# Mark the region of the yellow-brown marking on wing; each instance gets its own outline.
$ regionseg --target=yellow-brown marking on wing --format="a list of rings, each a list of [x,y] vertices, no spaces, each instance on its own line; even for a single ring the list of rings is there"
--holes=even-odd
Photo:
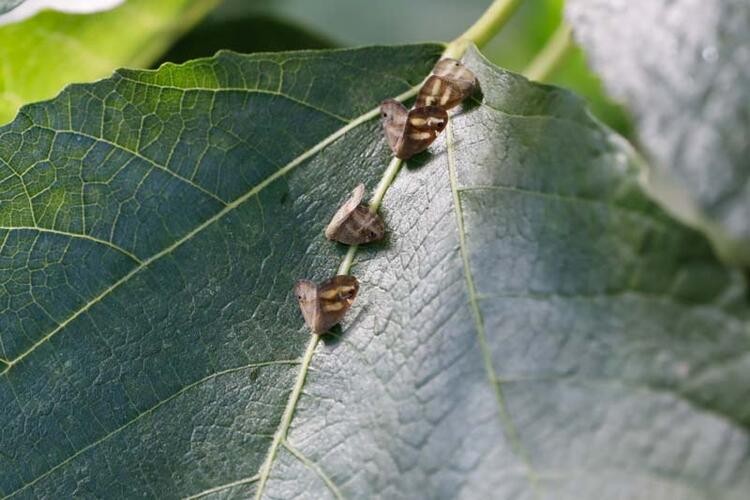
[[[319,295],[320,298],[326,300],[331,300],[336,299],[339,295],[339,290],[338,288],[334,288],[332,289],[320,292]]]
[[[325,303],[322,307],[323,311],[328,312],[334,312],[342,310],[345,306],[344,302],[338,301],[337,302],[333,302]]]
[[[414,132],[410,134],[409,135],[410,138],[416,140],[424,140],[428,139],[432,137],[432,134],[429,132]]]
[[[452,93],[450,84],[449,85],[445,87],[445,90],[440,100],[440,104],[444,106],[445,104],[449,102]]]

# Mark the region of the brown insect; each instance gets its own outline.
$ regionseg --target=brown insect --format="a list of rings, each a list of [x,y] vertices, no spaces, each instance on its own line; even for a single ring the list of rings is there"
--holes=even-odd
[[[438,106],[447,110],[457,105],[476,90],[478,82],[474,74],[459,61],[447,58],[438,62],[418,94],[415,107],[431,106]]]
[[[393,99],[389,99],[382,102],[380,107],[386,138],[390,147],[396,156],[401,159],[407,159],[424,150],[432,143],[440,132],[445,128],[448,118],[447,112],[442,108],[435,106],[426,106],[408,110],[399,102]]]
[[[341,320],[355,299],[359,288],[356,278],[349,275],[338,275],[318,285],[308,280],[300,280],[295,284],[294,291],[300,306],[305,322],[315,334],[324,333]]]
[[[359,184],[352,193],[350,198],[339,208],[326,228],[325,235],[328,239],[349,245],[364,244],[383,239],[385,232],[385,225],[381,215],[371,212],[369,207],[361,203],[365,192],[364,184]]]

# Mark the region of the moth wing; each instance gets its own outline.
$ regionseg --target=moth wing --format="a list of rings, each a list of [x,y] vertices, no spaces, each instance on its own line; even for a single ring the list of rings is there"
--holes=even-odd
[[[402,138],[397,151],[396,156],[402,159],[407,159],[418,153],[427,149],[445,127],[448,120],[448,116],[446,110],[436,106],[417,107],[409,111],[403,133]]]
[[[320,306],[318,298],[318,288],[316,284],[308,280],[300,280],[295,283],[294,292],[299,304],[304,320],[308,327],[315,331],[315,325],[319,322],[320,312]]]
[[[385,234],[385,224],[381,215],[377,213],[373,213],[366,205],[361,205],[354,211],[360,230],[360,240],[357,244],[364,244],[379,240],[383,238]]]
[[[380,108],[383,126],[387,142],[394,153],[397,153],[398,144],[402,136],[407,117],[408,111],[401,103],[393,99],[389,99],[382,102]]]
[[[466,96],[458,86],[449,80],[441,76],[431,75],[421,88],[414,106],[418,108],[428,106],[437,106],[447,110],[459,104]]]
[[[325,230],[325,235],[329,240],[341,241],[336,237],[341,231],[342,228],[351,217],[353,213],[357,210],[364,196],[365,188],[364,184],[360,184],[355,187],[350,197],[337,211],[328,225]]]
[[[474,73],[470,70],[462,63],[454,59],[446,58],[439,61],[433,70],[433,75],[442,77],[451,82],[459,88],[464,98],[472,94],[477,86],[478,82]]]
[[[353,276],[347,275],[338,275],[318,286],[318,297],[320,314],[316,323],[311,327],[314,333],[323,333],[329,330],[330,328],[339,323],[345,314],[350,308],[357,295],[359,288],[358,281]]]
[[[366,244],[383,238],[385,233],[385,225],[383,219],[379,214],[371,212],[367,205],[361,204],[354,209],[335,229],[335,231],[326,231],[326,236],[330,239],[348,245],[353,245]]]

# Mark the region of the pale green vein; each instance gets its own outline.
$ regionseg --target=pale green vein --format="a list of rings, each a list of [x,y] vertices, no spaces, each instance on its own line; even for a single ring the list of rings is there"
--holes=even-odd
[[[285,441],[283,445],[287,450],[309,469],[316,473],[326,485],[337,500],[343,500],[344,498],[339,489],[328,475],[324,471],[320,466],[308,458],[300,451]]]
[[[202,491],[202,492],[186,497],[182,500],[192,500],[200,498],[232,488],[238,486],[246,484],[250,484],[256,482],[260,478],[259,473],[253,476],[248,478],[242,479]]]
[[[242,196],[228,204],[224,208],[170,245],[147,259],[98,295],[77,310],[55,328],[10,362],[0,375],[7,374],[11,368],[65,328],[69,324],[92,307],[131,279],[137,274],[159,259],[170,254],[175,250],[240,206],[260,192],[276,180],[284,176],[305,161],[353,129],[379,115],[379,108],[375,108],[357,118],[328,136],[304,153],[300,155],[266,178]],[[408,99],[416,94],[418,87],[413,87],[396,98],[403,100]]]
[[[63,461],[54,466],[47,471],[3,498],[4,499],[10,498],[23,491],[55,471],[63,467],[84,453],[94,448],[129,427],[143,418],[152,414],[161,407],[190,390],[210,380],[229,374],[250,369],[278,365],[295,365],[301,362],[298,360],[274,360],[276,361],[259,362],[223,370],[207,376],[184,387],[170,396],[151,407],[102,437],[78,451]]]
[[[96,142],[108,145],[116,149],[124,152],[147,163],[157,169],[164,172],[208,196],[222,205],[226,206],[227,202],[215,194],[189,179],[177,173],[136,151],[130,149],[123,145],[111,141],[102,137],[95,136],[78,130],[66,130],[50,128],[35,124],[34,127],[52,132],[56,135],[62,133],[67,133],[90,139]]]
[[[505,401],[500,383],[493,364],[487,338],[483,317],[479,303],[477,290],[474,281],[468,254],[461,201],[459,196],[451,120],[449,120],[446,129],[446,141],[449,176],[459,241],[459,248],[465,277],[469,303],[477,332],[478,341],[481,349],[484,364],[488,379],[494,390],[498,406],[499,416],[505,429],[506,435],[514,451],[523,461],[527,467],[529,480],[533,490],[538,496],[536,475],[531,465],[527,454],[520,441],[517,430],[509,414]]]
[[[259,473],[259,483],[255,498],[260,499],[264,491],[267,482],[270,476],[270,472],[279,447],[286,439],[306,377],[310,364],[320,337],[319,335],[312,334],[305,351],[302,359],[302,363],[280,422],[269,450],[266,458],[260,468]]]
[[[264,94],[283,98],[307,108],[321,113],[345,123],[349,122],[349,119],[325,109],[321,108],[282,92],[249,87],[245,88],[241,87],[223,87],[217,88],[195,87],[182,87],[171,85],[166,85],[129,78],[120,72],[120,77],[124,80],[137,84],[160,89],[173,90],[182,92],[195,91],[199,92],[216,93],[234,92]]]
[[[29,210],[32,220],[32,222],[35,226],[37,223],[35,212],[33,204],[32,199],[29,193],[25,182],[20,174],[14,172],[14,175],[17,176],[22,187],[28,202]]]
[[[109,241],[94,237],[86,234],[74,233],[58,230],[40,227],[30,226],[15,226],[11,227],[5,226],[0,226],[0,230],[11,231],[35,231],[41,233],[45,233],[57,235],[75,239],[87,240],[111,248],[128,257],[138,264],[143,264],[142,260],[132,253],[117,245]]]

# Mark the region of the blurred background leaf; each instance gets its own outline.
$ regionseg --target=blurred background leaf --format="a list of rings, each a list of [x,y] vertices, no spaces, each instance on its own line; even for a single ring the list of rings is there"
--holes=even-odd
[[[25,1],[23,0],[0,0],[0,14],[5,13],[13,9]]]
[[[119,7],[109,11],[86,15],[65,14],[59,12],[45,11],[25,21],[0,27],[0,124],[10,121],[22,104],[52,97],[68,83],[90,81],[108,75],[117,67],[148,67],[164,53],[176,39],[218,4],[218,0],[130,0]]]
[[[745,0],[633,0],[568,0],[568,17],[580,42],[611,93],[626,102],[635,119],[638,142],[650,164],[648,183],[651,194],[679,218],[709,235],[717,251],[730,263],[750,268],[750,144],[748,137],[750,130],[750,2]]]
[[[316,49],[333,48],[337,46],[334,42],[322,35],[313,32],[287,21],[262,14],[241,14],[234,18],[225,18],[210,16],[198,26],[179,40],[159,61],[155,66],[165,62],[181,63],[195,58],[213,56],[218,50],[227,49],[243,53],[282,51],[302,49]]]
[[[521,73],[544,46],[563,19],[564,0],[525,0],[506,28],[483,50],[488,58],[497,65]],[[595,115],[620,133],[629,137],[631,132],[630,121],[623,108],[611,100],[605,92],[598,77],[590,70],[583,53],[577,46],[572,51],[546,83],[550,83],[571,89],[587,99],[592,110]]]
[[[71,13],[93,13],[111,9],[123,3],[124,0],[0,0],[0,25],[8,24],[20,21],[33,16],[43,10],[56,10]]]

